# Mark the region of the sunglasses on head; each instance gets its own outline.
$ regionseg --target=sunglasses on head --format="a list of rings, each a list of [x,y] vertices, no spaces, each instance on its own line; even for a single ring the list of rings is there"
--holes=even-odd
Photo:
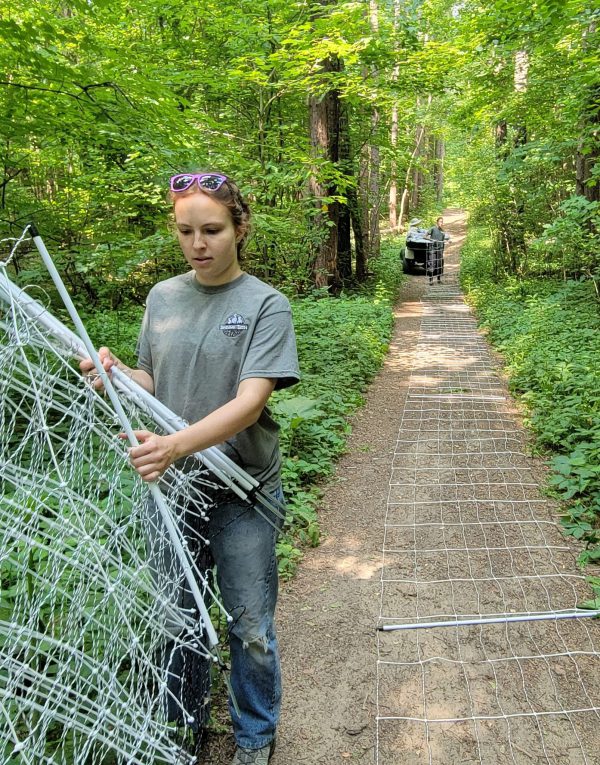
[[[228,178],[223,175],[215,173],[204,173],[200,174],[192,173],[186,174],[179,174],[170,178],[170,188],[172,192],[182,192],[188,190],[196,181],[200,189],[210,191],[215,191],[219,189]]]

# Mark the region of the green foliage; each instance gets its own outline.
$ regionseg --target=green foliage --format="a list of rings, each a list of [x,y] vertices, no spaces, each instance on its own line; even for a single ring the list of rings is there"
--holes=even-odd
[[[488,250],[490,239],[474,227],[462,252],[461,280],[490,338],[506,358],[511,388],[527,404],[528,422],[536,435],[538,445],[552,455],[550,461],[553,472],[549,482],[556,495],[567,504],[562,520],[565,531],[586,543],[587,548],[581,555],[581,563],[600,558],[600,421],[600,318],[592,285],[589,281],[559,281],[519,280],[514,277],[498,279]]]
[[[568,198],[560,205],[557,218],[544,226],[544,231],[539,237],[531,242],[530,252],[535,261],[529,269],[542,274],[551,274],[568,278],[587,277],[600,285],[600,235],[600,203],[587,200],[584,196],[576,195]]]
[[[326,296],[298,299],[292,302],[302,380],[295,388],[275,393],[272,399],[272,410],[281,427],[280,437],[283,461],[282,474],[285,492],[289,507],[288,532],[303,545],[317,545],[319,540],[319,529],[316,509],[320,495],[318,485],[332,473],[336,461],[345,450],[350,427],[347,419],[363,402],[362,392],[381,366],[387,350],[393,326],[392,305],[402,278],[396,244],[389,240],[383,244],[381,256],[370,264],[373,275],[364,287],[336,298]],[[283,573],[291,574],[296,559],[285,556],[280,563]],[[280,547],[280,553],[291,548]]]
[[[81,315],[89,335],[97,349],[102,345],[108,346],[115,355],[126,364],[135,367],[137,362],[135,350],[143,313],[143,307],[131,308],[125,309],[120,309],[109,312],[82,312]]]
[[[586,578],[591,587],[595,597],[592,599],[578,604],[578,607],[593,610],[600,610],[600,577],[592,577],[594,576]]]
[[[0,10],[0,70],[9,74],[0,77],[0,157],[2,169],[0,235],[16,233],[32,218],[84,301],[113,307],[125,300],[139,301],[158,267],[164,277],[175,265],[172,243],[164,233],[167,179],[173,171],[204,167],[221,169],[240,181],[252,204],[254,236],[246,256],[249,270],[294,292],[310,290],[315,254],[325,232],[315,221],[309,178],[336,182],[340,201],[355,182],[358,150],[372,135],[371,107],[378,99],[382,113],[390,107],[391,75],[399,51],[406,53],[416,45],[415,22],[410,14],[400,23],[382,7],[378,32],[374,33],[361,3],[345,0],[320,6],[265,0],[214,3],[207,0],[133,3],[129,1],[61,3],[13,1]],[[348,168],[315,158],[307,128],[307,94],[320,95],[335,87],[347,108],[353,155]],[[343,68],[327,75],[321,62],[330,56],[343,60]],[[390,134],[383,120],[376,136],[384,151]],[[416,87],[403,77],[403,92]],[[425,68],[406,65],[407,72]]]
[[[596,4],[590,0],[535,3],[470,0],[462,5],[448,28],[448,36],[462,51],[453,71],[453,91],[457,97],[449,107],[449,118],[457,129],[452,138],[447,161],[450,188],[459,188],[461,203],[469,208],[476,220],[490,227],[496,272],[516,275],[598,279],[600,244],[597,204],[600,140],[598,129],[598,102],[600,63]],[[431,4],[446,9],[445,3]]]

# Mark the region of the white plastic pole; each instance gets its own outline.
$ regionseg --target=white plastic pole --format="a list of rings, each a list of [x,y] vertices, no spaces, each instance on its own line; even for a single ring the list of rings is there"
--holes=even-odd
[[[139,443],[112,383],[102,364],[64,284],[35,226],[30,223],[30,229],[34,243],[39,252],[76,328],[77,332],[94,364],[129,441],[132,446],[138,446]],[[158,508],[178,558],[200,614],[210,645],[213,649],[218,648],[218,638],[211,621],[191,566],[190,561],[179,531],[172,518],[163,496],[156,482],[149,482],[149,489]]]
[[[253,492],[259,502],[280,518],[284,518],[284,508],[276,499],[261,491],[259,483],[216,447],[210,447],[205,450],[196,452],[195,456],[205,464],[222,482],[242,499],[247,502],[249,492]],[[0,269],[0,299],[4,293],[4,298],[9,304],[14,299],[27,315],[47,330],[68,348],[72,355],[81,359],[88,355],[85,346],[79,337],[58,320],[41,304],[19,288]],[[113,382],[116,388],[145,408],[153,419],[167,432],[171,433],[184,429],[189,424],[169,409],[115,365],[111,372]],[[270,519],[263,515],[270,524]]]
[[[518,622],[526,622],[548,620],[557,620],[592,617],[600,617],[600,610],[582,610],[570,612],[553,612],[541,614],[535,614],[515,616],[503,616],[488,618],[461,619],[433,622],[426,622],[406,624],[399,625],[389,624],[382,625],[378,627],[378,631],[392,631],[418,629],[424,629],[442,627],[451,627],[474,626],[490,624],[500,624]]]

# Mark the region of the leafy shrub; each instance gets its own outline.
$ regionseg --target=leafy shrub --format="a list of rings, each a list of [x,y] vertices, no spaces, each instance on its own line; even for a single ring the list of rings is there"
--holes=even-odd
[[[281,444],[283,460],[282,476],[289,509],[288,531],[303,544],[317,545],[319,540],[317,506],[320,494],[318,484],[332,473],[336,461],[345,450],[350,427],[347,419],[363,402],[363,392],[380,367],[386,354],[393,327],[392,307],[402,276],[396,245],[390,241],[384,245],[381,256],[369,264],[373,275],[364,287],[335,298],[326,295],[292,300],[302,381],[294,388],[275,393],[272,399],[272,409],[281,426]],[[293,568],[287,560],[279,563],[285,574],[292,574]]]
[[[545,225],[543,234],[531,242],[530,251],[537,264],[537,270],[541,273],[548,273],[576,278],[583,275],[593,278],[600,278],[600,204],[588,200],[580,195],[575,195],[565,200],[560,206],[557,218],[550,223]]]
[[[135,349],[143,314],[143,307],[130,307],[109,312],[98,312],[88,313],[83,320],[90,337],[97,347],[104,345],[108,346],[115,355],[125,363],[131,366],[135,366],[137,361],[135,353]]]
[[[510,275],[499,280],[486,252],[489,241],[481,230],[473,229],[463,250],[461,278],[468,295],[492,341],[505,357],[512,391],[521,397],[528,407],[528,423],[535,433],[539,447],[550,453],[553,472],[549,485],[567,505],[563,518],[564,531],[585,542],[587,547],[580,557],[582,563],[600,559],[598,527],[600,515],[600,320],[593,285],[590,281],[522,280]]]

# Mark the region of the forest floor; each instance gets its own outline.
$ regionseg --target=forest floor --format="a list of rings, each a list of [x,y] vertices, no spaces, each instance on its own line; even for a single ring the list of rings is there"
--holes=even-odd
[[[508,396],[511,424],[522,447],[519,469],[531,477],[519,484],[528,508],[540,501],[544,518],[531,518],[525,526],[497,517],[498,498],[491,523],[470,523],[481,538],[455,546],[462,562],[469,558],[470,579],[478,582],[476,603],[459,601],[472,595],[468,583],[447,589],[452,563],[452,543],[445,530],[443,548],[429,538],[420,546],[439,563],[439,576],[428,576],[426,558],[420,559],[418,588],[381,583],[409,581],[390,578],[390,571],[399,565],[394,556],[404,543],[389,541],[402,524],[390,524],[390,513],[405,505],[393,493],[409,485],[414,500],[415,485],[397,480],[399,444],[415,439],[406,404],[417,363],[425,368],[417,354],[428,296],[446,287],[428,286],[426,276],[409,276],[395,308],[395,330],[386,362],[366,393],[366,404],[354,417],[347,451],[324,490],[320,518],[323,538],[320,547],[307,550],[296,577],[281,587],[277,620],[282,660],[284,700],[276,750],[271,765],[333,765],[344,762],[383,765],[477,763],[558,763],[599,765],[600,761],[600,690],[585,685],[586,673],[598,673],[600,637],[593,642],[588,626],[558,627],[566,622],[538,622],[534,628],[480,627],[452,628],[443,633],[427,630],[380,633],[376,628],[388,612],[408,616],[434,592],[436,613],[496,613],[502,611],[548,611],[556,606],[554,594],[544,583],[541,607],[532,602],[533,593],[519,588],[527,607],[511,600],[497,564],[494,570],[487,531],[502,532],[501,543],[510,559],[509,574],[521,573],[519,556],[524,549],[530,570],[541,583],[544,576],[571,576],[580,584],[574,555],[554,524],[557,509],[538,497],[544,473],[543,463],[527,455],[527,438],[514,403]],[[444,217],[452,240],[446,251],[446,280],[456,282],[460,248],[466,233],[466,216],[459,210],[447,210]],[[211,734],[203,763],[229,765],[233,750],[230,734]],[[494,483],[500,454],[479,455],[477,466]],[[465,485],[455,478],[456,501],[451,507],[468,507],[474,484]],[[485,347],[485,365],[505,392],[498,359]],[[424,512],[445,502],[413,504],[412,516],[417,524],[417,505]],[[536,562],[541,547],[553,550],[551,561]],[[585,666],[575,657],[581,653],[596,663]],[[536,707],[536,699],[545,699],[549,712]],[[485,666],[483,682],[471,669]],[[522,528],[531,529],[532,538],[523,540]],[[431,524],[432,538],[444,526]],[[493,601],[499,591],[502,609]],[[484,494],[495,502],[492,488]],[[476,329],[477,342],[486,343]],[[409,536],[416,537],[414,524]]]

